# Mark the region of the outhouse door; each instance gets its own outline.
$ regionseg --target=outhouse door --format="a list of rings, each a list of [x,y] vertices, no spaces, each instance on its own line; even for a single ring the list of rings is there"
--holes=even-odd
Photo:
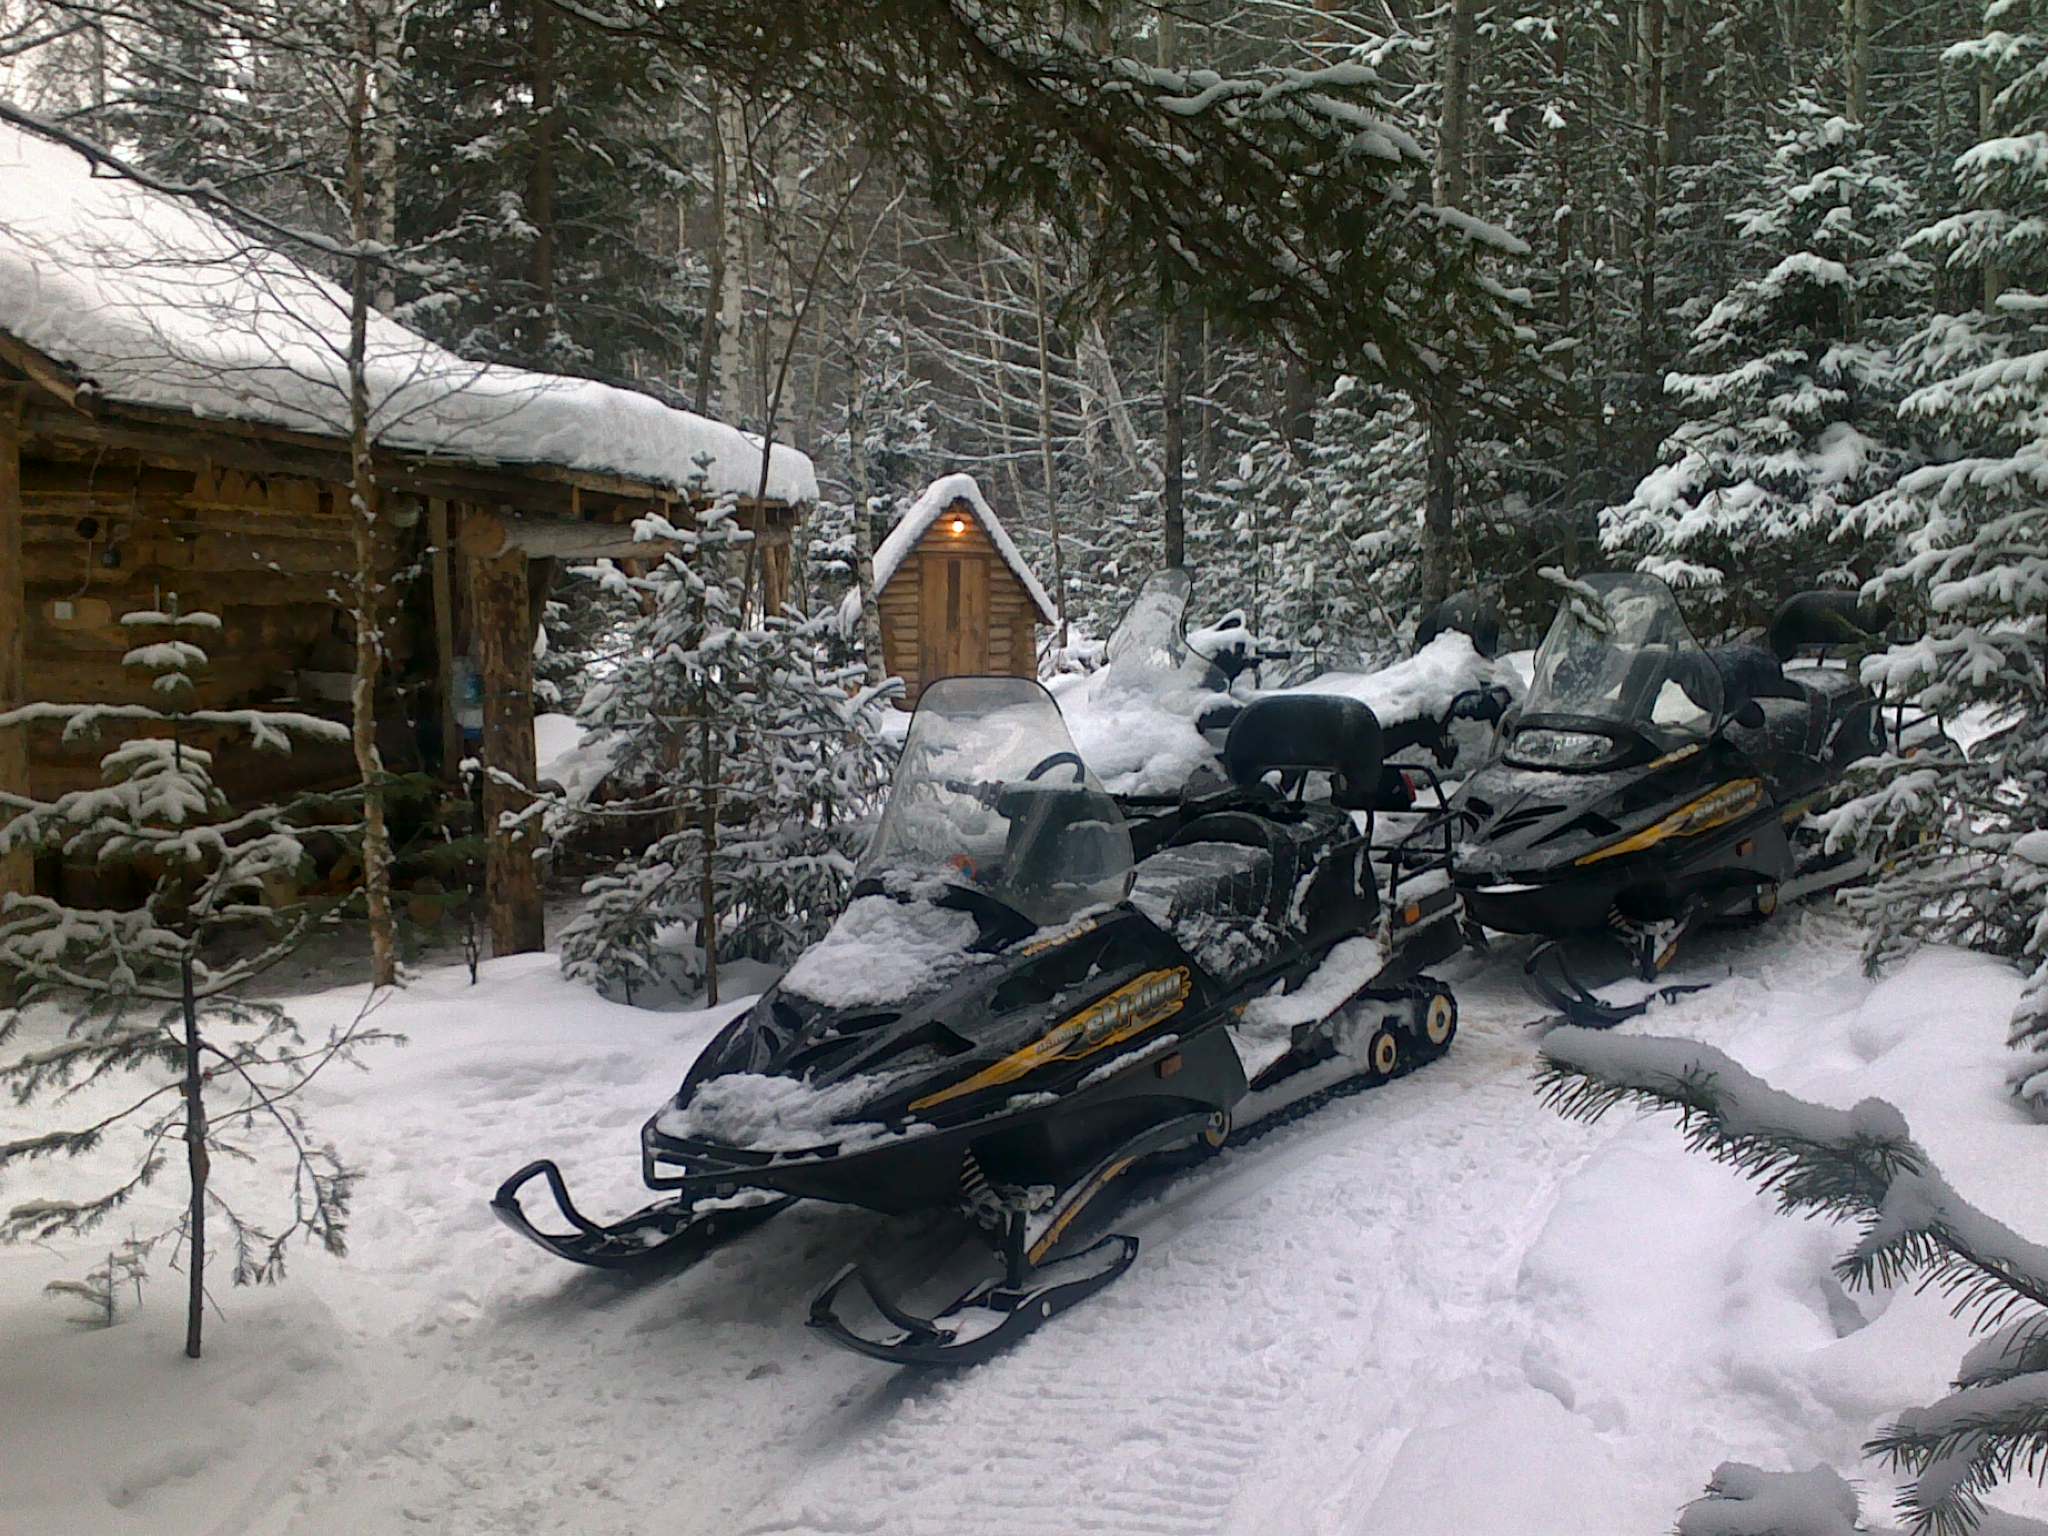
[[[942,677],[980,674],[989,671],[990,604],[988,559],[972,553],[934,553],[921,556],[920,682],[923,687]]]

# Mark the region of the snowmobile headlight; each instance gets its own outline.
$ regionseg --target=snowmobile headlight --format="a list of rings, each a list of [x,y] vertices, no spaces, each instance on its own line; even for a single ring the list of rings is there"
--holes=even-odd
[[[1145,973],[1064,1020],[1039,1039],[973,1075],[909,1104],[911,1111],[919,1111],[991,1087],[1015,1081],[1053,1062],[1077,1059],[1128,1039],[1180,1010],[1191,991],[1190,973],[1185,966]]]
[[[1765,798],[1761,779],[1747,778],[1723,784],[1690,802],[1641,831],[1578,858],[1575,863],[1581,866],[1646,849],[1674,836],[1692,836],[1728,824],[1755,810]]]

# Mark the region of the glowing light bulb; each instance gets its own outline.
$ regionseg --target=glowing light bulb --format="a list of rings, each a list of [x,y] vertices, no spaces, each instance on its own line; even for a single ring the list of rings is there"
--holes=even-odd
[[[950,525],[951,532],[956,536],[963,534],[966,526],[964,519],[956,517],[952,521]]]

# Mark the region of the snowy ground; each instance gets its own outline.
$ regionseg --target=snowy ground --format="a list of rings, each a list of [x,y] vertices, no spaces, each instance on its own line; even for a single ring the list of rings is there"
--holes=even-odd
[[[123,1533],[767,1533],[1288,1532],[1404,1536],[1660,1531],[1726,1456],[1782,1467],[1829,1460],[1864,1483],[1880,1516],[1889,1488],[1854,1448],[1891,1411],[1937,1393],[1965,1335],[1925,1296],[1846,1297],[1827,1275],[1843,1234],[1776,1216],[1737,1178],[1684,1152],[1668,1123],[1617,1116],[1594,1128],[1563,1122],[1532,1099],[1530,1007],[1506,981],[1510,956],[1459,963],[1465,1027],[1448,1059],[1159,1186],[1116,1219],[1145,1245],[1125,1280],[997,1362],[953,1377],[907,1376],[831,1349],[800,1325],[806,1300],[849,1255],[944,1244],[931,1230],[850,1212],[796,1210],[688,1273],[640,1285],[571,1271],[497,1227],[484,1204],[497,1177],[539,1152],[557,1153],[593,1208],[638,1203],[633,1133],[722,1015],[642,1013],[594,1001],[539,956],[425,976],[386,1015],[413,1040],[325,1088],[318,1123],[366,1168],[349,1260],[302,1254],[282,1289],[222,1292],[206,1364],[179,1360],[176,1279],[159,1278],[139,1315],[108,1331],[77,1329],[39,1287],[85,1267],[77,1252],[0,1251],[0,1532]],[[2035,1238],[2048,1236],[2048,1134],[2009,1110],[2000,1090],[2002,1022],[2017,983],[1985,960],[1933,952],[1880,985],[1857,973],[1853,930],[1810,914],[1703,947],[1697,965],[1740,975],[1651,1017],[1650,1028],[1711,1040],[1787,1089],[1842,1105],[1874,1093],[1897,1101],[1964,1194]],[[357,1006],[346,990],[308,999],[309,1016]]]

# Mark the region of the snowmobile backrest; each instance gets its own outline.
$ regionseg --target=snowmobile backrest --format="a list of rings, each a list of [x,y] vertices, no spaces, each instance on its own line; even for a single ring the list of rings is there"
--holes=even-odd
[[[1335,695],[1300,694],[1260,698],[1251,703],[1231,726],[1224,748],[1224,764],[1233,783],[1250,786],[1272,771],[1306,770],[1331,774],[1333,802],[1343,809],[1370,809],[1377,800],[1382,759],[1382,729],[1372,710],[1360,701]]]
[[[1789,660],[1807,650],[1819,650],[1840,646],[1866,646],[1882,640],[1884,633],[1893,621],[1892,611],[1884,603],[1863,601],[1856,593],[1840,591],[1813,591],[1794,595],[1781,606],[1767,631],[1770,649],[1780,661]]]
[[[1416,633],[1415,648],[1419,652],[1441,633],[1453,630],[1464,633],[1472,639],[1476,651],[1482,657],[1490,659],[1498,655],[1500,638],[1499,608],[1492,598],[1472,589],[1465,589],[1446,597],[1425,611]]]

